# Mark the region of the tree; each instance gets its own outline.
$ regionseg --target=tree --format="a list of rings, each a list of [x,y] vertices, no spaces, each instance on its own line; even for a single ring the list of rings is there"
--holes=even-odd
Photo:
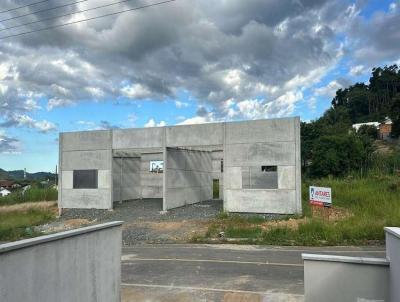
[[[363,125],[357,130],[358,135],[363,136],[365,136],[373,140],[376,140],[378,137],[378,131],[376,127],[371,125]]]
[[[372,149],[371,146],[367,140],[363,140],[360,136],[353,134],[349,134],[344,136],[337,135],[323,136],[316,140],[310,169],[310,175],[316,177],[322,177],[330,175],[335,176],[341,176],[347,174],[352,171],[361,169],[365,164]]]

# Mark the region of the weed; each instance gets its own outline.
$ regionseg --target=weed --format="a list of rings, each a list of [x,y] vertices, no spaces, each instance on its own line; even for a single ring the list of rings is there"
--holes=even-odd
[[[267,221],[259,216],[245,218],[236,214],[230,215],[225,213],[218,216],[210,225],[206,237],[216,237],[221,231],[225,231],[226,237],[239,238],[248,238],[262,244],[291,245],[328,245],[365,244],[370,241],[377,242],[384,242],[383,226],[400,226],[400,204],[399,197],[400,183],[397,175],[381,175],[372,173],[364,177],[355,175],[341,179],[329,177],[317,180],[304,180],[302,190],[302,200],[303,216],[308,218],[299,221],[297,227],[291,228],[284,224],[278,224],[274,227],[262,228]],[[332,221],[312,216],[311,208],[308,199],[308,185],[314,185],[332,187],[333,207],[339,207],[350,214]],[[289,217],[282,217],[282,220],[301,218],[293,216]]]
[[[54,219],[54,213],[48,210],[42,210],[32,209],[25,212],[18,211],[5,213],[0,213],[0,241],[7,241],[16,240],[16,239],[33,237],[39,235],[32,227],[38,225],[42,224]]]
[[[51,188],[44,189],[38,188],[33,188],[26,190],[24,194],[21,190],[17,191],[3,197],[0,197],[0,205],[8,205],[27,202],[48,201],[56,201],[58,197],[58,190]]]

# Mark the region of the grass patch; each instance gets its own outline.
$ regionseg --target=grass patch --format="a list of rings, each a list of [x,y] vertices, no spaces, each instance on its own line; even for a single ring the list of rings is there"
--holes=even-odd
[[[19,211],[4,213],[0,213],[0,241],[11,241],[26,238],[34,237],[40,235],[40,233],[35,232],[32,227],[48,222],[54,219],[55,215],[53,211],[47,210],[42,210],[33,209],[23,212]]]
[[[4,205],[8,205],[22,203],[27,202],[50,201],[56,201],[58,198],[58,191],[53,188],[48,188],[44,189],[40,188],[32,188],[28,189],[23,195],[22,190],[16,191],[6,196],[0,198],[0,206]]]
[[[400,226],[400,180],[398,176],[380,175],[370,175],[364,178],[348,177],[343,179],[329,178],[303,182],[302,192],[303,212],[303,217],[285,217],[278,221],[267,221],[261,217],[250,217],[246,218],[238,215],[229,215],[221,212],[210,225],[205,239],[210,238],[217,238],[220,232],[225,232],[225,236],[231,238],[248,238],[260,244],[289,245],[306,245],[310,246],[323,245],[361,245],[373,243],[383,243],[385,238],[383,226]],[[348,214],[330,220],[320,216],[313,216],[308,200],[308,187],[312,185],[332,187],[334,208]]]

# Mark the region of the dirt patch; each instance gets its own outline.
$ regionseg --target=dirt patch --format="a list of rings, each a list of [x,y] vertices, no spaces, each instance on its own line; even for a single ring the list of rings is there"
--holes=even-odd
[[[1,206],[0,209],[0,213],[21,212],[26,212],[33,209],[44,210],[50,210],[54,212],[58,212],[57,203],[53,201],[43,201],[41,202],[30,202],[24,203],[5,206]]]
[[[93,222],[86,219],[69,219],[71,220],[66,220],[64,223],[65,227],[69,229],[74,228],[76,228],[93,223]]]
[[[68,219],[70,220],[58,221],[54,221],[50,223],[42,225],[35,227],[35,230],[47,234],[75,229],[77,228],[86,226],[94,223],[97,221],[92,221],[85,219]]]
[[[208,221],[202,220],[185,220],[181,221],[158,221],[160,222],[145,221],[130,223],[123,226],[125,237],[128,237],[134,230],[134,233],[138,233],[139,230],[143,230],[145,234],[145,241],[150,242],[186,242],[195,236],[204,236],[208,228]]]
[[[346,209],[340,208],[315,208],[312,213],[313,217],[320,218],[325,221],[334,222],[350,217],[352,215],[350,211]],[[297,230],[300,224],[306,223],[310,219],[304,216],[304,218],[283,220],[271,221],[266,222],[261,224],[260,227],[264,230],[268,230],[279,227],[285,227],[292,230]]]

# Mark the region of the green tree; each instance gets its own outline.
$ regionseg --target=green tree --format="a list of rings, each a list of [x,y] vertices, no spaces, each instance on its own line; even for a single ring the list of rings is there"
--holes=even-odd
[[[378,131],[376,127],[371,125],[363,125],[357,130],[358,135],[363,136],[365,136],[373,140],[376,140],[378,137]]]
[[[340,176],[345,175],[354,170],[358,170],[364,167],[369,155],[372,150],[367,140],[363,140],[360,136],[353,134],[346,135],[337,135],[323,136],[316,140],[311,164],[310,167],[310,175],[316,177],[322,177],[330,175],[335,176]]]

